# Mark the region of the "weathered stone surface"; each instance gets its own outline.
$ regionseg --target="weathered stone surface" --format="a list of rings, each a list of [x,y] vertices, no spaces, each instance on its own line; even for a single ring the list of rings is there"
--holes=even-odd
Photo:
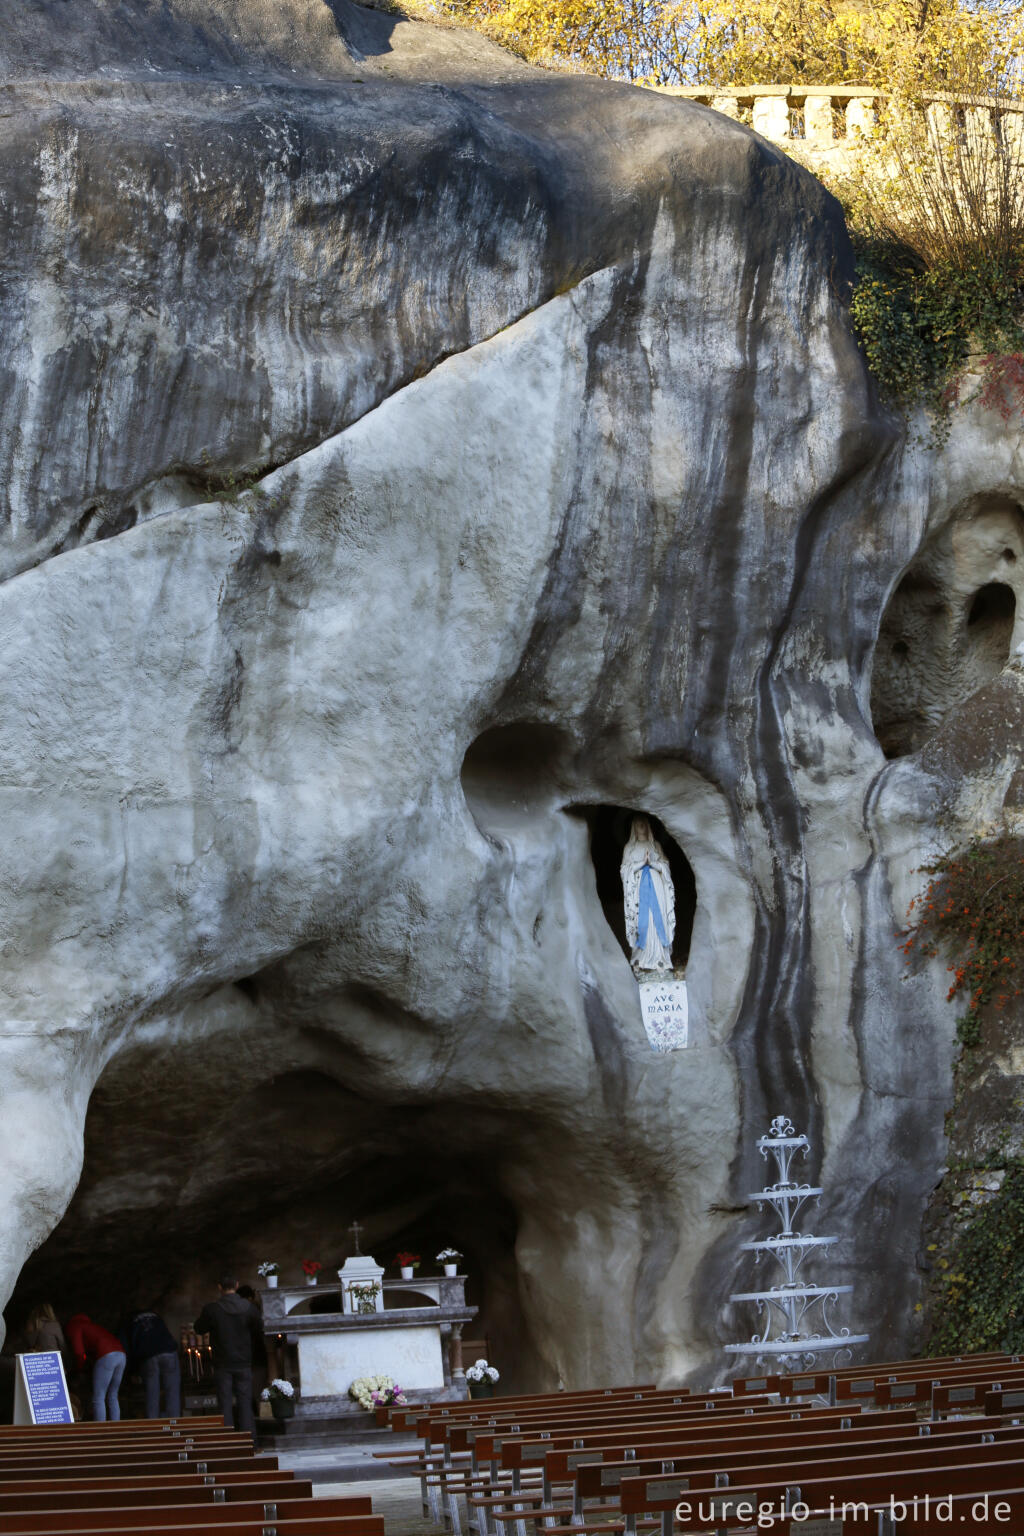
[[[1024,495],[1020,436],[968,409],[945,449],[906,447],[874,401],[842,307],[849,253],[836,204],[777,149],[706,109],[613,85],[532,71],[476,39],[342,4],[79,6],[0,4],[7,54],[5,153],[2,569],[4,1051],[0,1263],[5,1295],[72,1199],[66,1218],[25,1269],[20,1291],[105,1310],[156,1294],[180,1317],[222,1262],[341,1260],[346,1223],[359,1214],[374,1246],[455,1242],[466,1254],[506,1379],[553,1385],[720,1368],[717,1345],[750,1325],[722,1314],[761,1179],[751,1142],[783,1110],[824,1147],[828,1229],[850,1234],[846,1260],[879,1350],[909,1342],[922,1211],[941,1164],[953,1036],[939,976],[905,978],[893,938],[943,806],[950,826],[1000,798],[1017,763],[1015,730],[961,749],[977,699],[965,688],[916,755],[885,761],[868,710],[875,640],[899,578],[980,497]],[[648,1048],[630,968],[606,911],[616,818],[599,807],[657,816],[696,877],[688,972],[691,1048],[661,1056]],[[1016,630],[996,688],[1015,691]]]

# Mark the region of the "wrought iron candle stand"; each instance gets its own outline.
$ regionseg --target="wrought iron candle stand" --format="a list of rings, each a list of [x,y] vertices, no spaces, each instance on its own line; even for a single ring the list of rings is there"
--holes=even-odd
[[[757,1302],[764,1330],[745,1343],[725,1345],[727,1354],[754,1354],[761,1366],[773,1362],[784,1371],[793,1373],[812,1369],[820,1357],[831,1357],[826,1363],[834,1367],[842,1354],[851,1355],[853,1346],[867,1342],[870,1336],[834,1328],[831,1314],[840,1296],[852,1293],[851,1285],[816,1285],[803,1282],[800,1271],[807,1256],[829,1250],[839,1239],[834,1236],[821,1237],[794,1230],[794,1221],[806,1201],[820,1198],[822,1189],[795,1182],[790,1171],[796,1155],[808,1156],[808,1137],[796,1134],[791,1121],[781,1116],[772,1121],[768,1134],[756,1142],[764,1160],[775,1159],[777,1181],[751,1196],[761,1210],[770,1207],[782,1227],[777,1236],[742,1244],[745,1250],[754,1252],[758,1264],[764,1256],[776,1261],[782,1273],[782,1281],[766,1290],[732,1294],[732,1302]]]

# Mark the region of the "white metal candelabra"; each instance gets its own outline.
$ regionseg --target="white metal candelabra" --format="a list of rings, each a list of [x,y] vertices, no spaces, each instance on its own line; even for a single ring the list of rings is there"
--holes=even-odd
[[[777,1236],[743,1244],[745,1250],[754,1252],[758,1263],[765,1255],[776,1262],[783,1273],[781,1282],[765,1290],[733,1294],[730,1301],[757,1303],[764,1329],[745,1343],[725,1345],[728,1354],[755,1354],[760,1365],[772,1360],[785,1371],[797,1372],[813,1368],[820,1356],[829,1356],[833,1366],[843,1352],[850,1354],[853,1346],[867,1342],[870,1336],[833,1327],[832,1314],[839,1297],[853,1292],[850,1285],[813,1285],[801,1280],[800,1270],[808,1255],[829,1250],[839,1239],[834,1236],[819,1237],[794,1230],[794,1222],[805,1201],[819,1198],[823,1190],[794,1181],[790,1168],[797,1154],[807,1157],[810,1145],[805,1135],[796,1135],[791,1121],[781,1116],[773,1119],[767,1136],[760,1137],[757,1146],[765,1160],[775,1159],[777,1181],[751,1196],[761,1210],[771,1208],[782,1228]]]

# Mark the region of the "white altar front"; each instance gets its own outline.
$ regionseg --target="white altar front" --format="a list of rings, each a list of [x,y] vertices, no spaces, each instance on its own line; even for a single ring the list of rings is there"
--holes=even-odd
[[[347,1393],[352,1382],[359,1377],[387,1373],[402,1387],[411,1401],[460,1400],[468,1395],[461,1359],[462,1327],[476,1316],[478,1309],[465,1305],[465,1275],[432,1277],[421,1280],[382,1280],[377,1309],[366,1313],[343,1311],[343,1280],[337,1284],[269,1289],[263,1293],[264,1328],[268,1346],[276,1349],[283,1373],[297,1385],[296,1416],[331,1417],[364,1411]],[[311,1312],[313,1303],[322,1306],[329,1297],[337,1310]]]

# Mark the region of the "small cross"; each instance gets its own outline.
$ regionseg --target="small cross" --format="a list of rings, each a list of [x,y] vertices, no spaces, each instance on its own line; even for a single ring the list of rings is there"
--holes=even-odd
[[[355,1220],[348,1230],[353,1236],[356,1255],[361,1255],[361,1249],[359,1239],[360,1234],[365,1229]]]

